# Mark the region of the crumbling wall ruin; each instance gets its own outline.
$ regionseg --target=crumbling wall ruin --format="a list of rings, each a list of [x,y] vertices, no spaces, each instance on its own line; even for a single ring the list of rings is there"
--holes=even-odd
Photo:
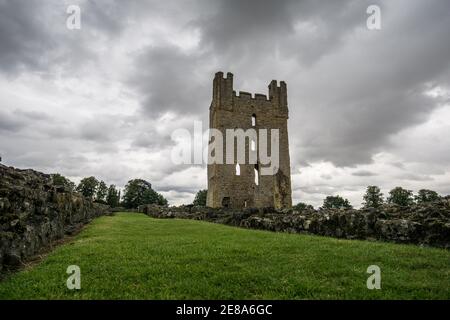
[[[204,207],[183,206],[177,207],[165,207],[150,205],[140,207],[139,211],[155,218],[176,218],[201,220],[247,228],[279,232],[300,233],[306,233],[339,238],[350,239],[376,240],[400,243],[408,243],[439,247],[450,249],[450,196],[439,201],[406,207],[387,205],[377,208],[341,210],[337,209],[325,210],[305,210],[300,212],[293,210],[275,210],[271,208],[250,208],[241,210],[223,209],[216,209]]]
[[[97,204],[85,198],[81,194],[71,192],[63,187],[53,185],[51,176],[31,170],[21,170],[5,166],[0,164],[0,272],[7,267],[19,267],[29,258],[38,253],[44,248],[52,244],[55,240],[60,239],[66,234],[71,234],[93,219],[108,212],[108,206]]]

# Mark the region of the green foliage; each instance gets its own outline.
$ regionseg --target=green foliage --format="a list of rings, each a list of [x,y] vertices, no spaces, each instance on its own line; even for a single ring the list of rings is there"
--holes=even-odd
[[[142,179],[134,179],[129,181],[125,187],[124,192],[123,201],[125,208],[136,208],[141,205],[150,204],[167,205],[167,200],[160,194],[153,190],[150,183]]]
[[[160,193],[157,193],[157,203],[158,205],[167,206],[168,204],[167,198],[166,200]]]
[[[342,198],[342,197],[338,195],[336,196],[327,196],[324,200],[324,202],[322,208],[325,209],[351,209],[352,207],[347,199]]]
[[[32,264],[23,271],[15,274],[0,283],[0,299],[59,299],[140,299],[248,299],[252,300],[275,299],[448,299],[450,295],[450,254],[448,250],[390,243],[337,239],[319,236],[292,234],[243,229],[198,221],[171,219],[156,220],[142,214],[119,213],[111,218],[107,216],[96,219],[70,242],[58,247],[38,264]],[[368,265],[380,265],[382,273],[382,290],[368,290],[366,285]],[[68,265],[78,265],[81,270],[81,290],[68,290],[66,286]]]
[[[380,188],[376,186],[368,186],[366,190],[366,192],[363,197],[364,201],[362,204],[364,208],[370,208],[368,207],[376,208],[380,207],[384,202],[383,195],[380,190]]]
[[[106,203],[105,200],[108,190],[108,188],[105,182],[104,181],[100,181],[100,182],[98,185],[96,193],[96,201],[99,202]]]
[[[52,175],[51,174],[52,182],[55,186],[63,186],[69,190],[70,191],[74,191],[76,187],[75,183],[71,181],[65,177],[57,173]]]
[[[388,203],[392,204],[396,204],[402,206],[409,206],[413,204],[414,203],[413,192],[410,190],[405,189],[401,187],[396,187],[389,192]]]
[[[114,208],[119,206],[120,198],[120,194],[115,185],[110,185],[107,192],[106,198],[106,202],[110,207]]]
[[[198,191],[193,202],[193,205],[198,206],[206,206],[207,198],[207,189]]]
[[[92,177],[83,178],[80,182],[76,190],[86,197],[92,199],[96,193],[97,187],[99,183],[97,179],[95,177],[91,176]]]
[[[312,210],[314,209],[312,205],[308,205],[308,204],[300,202],[301,203],[299,203],[294,206],[293,205],[293,209],[299,211],[308,210]]]
[[[424,203],[436,201],[440,199],[440,197],[437,192],[431,190],[425,189],[421,189],[415,197],[415,199],[417,202],[418,203]]]

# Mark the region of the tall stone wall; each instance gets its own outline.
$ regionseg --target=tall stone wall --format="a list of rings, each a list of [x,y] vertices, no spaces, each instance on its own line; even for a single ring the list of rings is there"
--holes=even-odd
[[[96,204],[77,193],[73,193],[60,186],[53,186],[51,176],[31,170],[21,170],[5,166],[0,164],[0,272],[8,266],[14,267],[22,265],[28,258],[36,254],[56,240],[61,238],[66,234],[71,234],[96,217],[108,213],[108,206]]]
[[[177,218],[203,220],[213,222],[248,228],[280,232],[299,233],[306,233],[339,238],[349,239],[376,240],[400,243],[409,243],[446,248],[450,249],[450,198],[445,198],[437,202],[417,205],[409,207],[391,206],[387,205],[377,209],[372,208],[358,210],[354,209],[348,210],[306,210],[299,212],[292,210],[279,211],[269,208],[236,210],[216,209],[201,207],[186,206],[176,207],[164,207],[152,205],[139,207],[139,211],[155,218]]]

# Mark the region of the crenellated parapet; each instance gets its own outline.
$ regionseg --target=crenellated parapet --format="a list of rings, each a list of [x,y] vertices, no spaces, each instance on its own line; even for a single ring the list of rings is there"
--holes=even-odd
[[[236,108],[251,104],[258,105],[264,107],[270,107],[278,110],[281,115],[287,116],[288,111],[287,96],[287,87],[285,82],[281,81],[279,86],[276,80],[271,81],[268,87],[268,95],[258,93],[254,94],[243,91],[236,92],[233,87],[233,74],[228,72],[225,78],[223,72],[216,72],[213,83],[213,97],[212,108],[232,111]]]
[[[243,91],[239,91],[239,94],[236,93],[236,91],[233,91],[233,95],[234,99],[251,100],[257,101],[270,102],[270,101],[265,94],[261,94],[257,93],[253,95],[252,93],[247,92]]]
[[[216,72],[213,82],[213,102],[212,104],[213,108],[219,108],[228,110],[232,110],[233,102],[233,73],[227,73],[227,77],[225,79],[223,72]]]
[[[278,86],[277,81],[278,80],[272,80],[270,84],[269,85],[269,98],[273,105],[279,107],[281,112],[288,112],[287,93],[287,87],[285,82],[283,81],[280,82],[280,86]]]

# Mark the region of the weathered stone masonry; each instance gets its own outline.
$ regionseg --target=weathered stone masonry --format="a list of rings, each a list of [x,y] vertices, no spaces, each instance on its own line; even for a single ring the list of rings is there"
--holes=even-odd
[[[239,92],[238,96],[233,89],[233,74],[228,73],[225,79],[223,72],[217,72],[213,82],[213,97],[210,109],[210,128],[220,130],[224,138],[224,147],[223,154],[226,155],[226,129],[241,129],[245,131],[249,129],[267,129],[270,136],[270,129],[279,129],[279,169],[276,175],[260,175],[262,165],[259,161],[255,164],[239,164],[240,175],[236,175],[236,151],[234,164],[208,164],[207,172],[208,176],[208,188],[207,203],[209,207],[217,208],[224,207],[232,208],[259,207],[273,207],[279,209],[292,207],[291,190],[290,163],[287,122],[288,118],[287,88],[285,82],[281,81],[279,85],[274,79],[269,86],[269,96],[258,94],[252,95],[246,92]],[[246,155],[250,147],[248,138],[246,144]],[[255,175],[258,175],[258,184],[255,183]],[[258,142],[255,147],[259,148]],[[270,148],[270,138],[268,142]]]
[[[50,245],[54,241],[61,238],[66,234],[72,233],[93,219],[108,212],[108,207],[93,203],[77,193],[70,192],[63,187],[52,185],[51,176],[31,170],[21,170],[8,167],[0,164],[0,272],[7,266],[20,266],[30,257],[37,254],[44,248]]]
[[[377,209],[371,208],[358,210],[354,209],[348,210],[306,210],[299,212],[291,210],[278,211],[271,208],[251,208],[240,210],[185,206],[175,207],[165,207],[150,205],[140,207],[139,211],[155,218],[177,218],[201,220],[247,228],[280,232],[299,233],[306,233],[346,239],[376,240],[400,243],[409,243],[440,247],[450,249],[450,196],[436,202],[405,207],[386,205]]]

